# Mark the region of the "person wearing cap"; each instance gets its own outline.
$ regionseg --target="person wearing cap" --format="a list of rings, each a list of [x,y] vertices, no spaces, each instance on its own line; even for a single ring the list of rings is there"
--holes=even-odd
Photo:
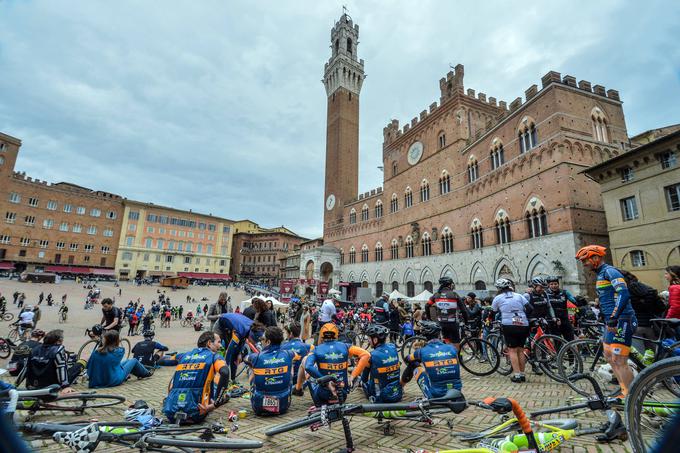
[[[32,331],[29,339],[20,343],[14,348],[14,352],[7,366],[10,376],[18,376],[26,365],[31,353],[37,346],[41,345],[41,342],[45,335],[44,331],[40,329],[36,329]]]
[[[628,364],[628,358],[632,341],[632,337],[637,327],[637,318],[630,301],[630,294],[624,277],[620,271],[615,267],[605,263],[606,248],[598,245],[588,245],[578,250],[575,258],[580,261],[586,268],[596,273],[596,289],[599,299],[601,313],[606,324],[606,331],[602,339],[604,357],[611,366],[614,374],[622,390],[620,397],[625,399],[634,376]]]
[[[322,342],[306,357],[299,371],[296,385],[293,395],[302,396],[303,392],[303,387],[308,376],[317,379],[327,375],[334,374],[339,376],[342,382],[339,389],[332,383],[325,387],[312,382],[305,383],[309,386],[312,399],[316,406],[321,406],[337,399],[339,390],[346,396],[353,387],[358,385],[359,377],[370,361],[370,354],[365,350],[359,347],[346,344],[338,339],[339,333],[338,327],[333,323],[325,323],[319,331],[319,338]],[[350,387],[348,372],[349,363],[352,356],[358,358],[358,362],[351,374],[352,386]]]
[[[390,332],[389,328],[380,325],[372,324],[365,330],[373,349],[370,354],[370,360],[361,377],[361,384],[366,396],[371,402],[380,403],[392,403],[401,401],[403,396],[403,388],[400,383],[400,363],[398,351],[394,343],[387,343],[386,340]]]
[[[85,360],[79,360],[69,368],[68,363],[68,354],[63,345],[64,336],[62,330],[58,329],[49,332],[44,336],[43,343],[35,347],[32,351],[27,365],[26,380],[26,385],[28,389],[38,389],[47,387],[54,384],[58,384],[61,388],[60,393],[64,394],[74,392],[71,386],[82,372],[86,365]]]
[[[167,346],[165,346],[158,342],[154,341],[155,332],[151,330],[143,331],[144,340],[137,343],[132,349],[132,355],[146,367],[153,369],[157,367],[156,363],[163,357],[163,353],[169,350]],[[159,350],[159,354],[155,353]]]

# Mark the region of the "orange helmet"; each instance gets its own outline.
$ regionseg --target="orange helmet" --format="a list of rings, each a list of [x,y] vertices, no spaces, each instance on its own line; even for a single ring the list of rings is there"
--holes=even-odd
[[[602,246],[598,245],[587,245],[578,250],[575,258],[582,261],[589,258],[593,256],[597,256],[604,257],[606,254],[606,248]]]
[[[319,337],[323,339],[337,339],[339,334],[339,330],[337,326],[333,323],[328,322],[324,324],[319,331]]]

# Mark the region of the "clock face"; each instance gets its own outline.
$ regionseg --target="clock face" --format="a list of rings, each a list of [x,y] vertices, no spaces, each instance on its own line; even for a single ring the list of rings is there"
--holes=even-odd
[[[327,199],[326,202],[326,209],[330,211],[331,210],[334,208],[336,200],[334,195],[332,194],[330,194]]]
[[[409,149],[407,158],[409,165],[415,165],[419,161],[422,156],[423,152],[423,144],[418,141],[413,143]]]

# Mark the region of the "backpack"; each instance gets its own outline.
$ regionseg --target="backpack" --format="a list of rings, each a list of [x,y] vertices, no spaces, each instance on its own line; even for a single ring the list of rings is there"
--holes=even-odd
[[[27,388],[44,388],[52,384],[58,383],[55,359],[58,352],[61,346],[57,345],[48,346],[40,345],[33,350],[28,361],[28,367],[26,375],[26,384]]]

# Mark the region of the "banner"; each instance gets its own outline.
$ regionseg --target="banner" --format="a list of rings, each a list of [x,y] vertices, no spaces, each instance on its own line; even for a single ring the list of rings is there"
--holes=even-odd
[[[318,285],[317,295],[324,296],[328,294],[329,287],[328,282],[319,282]]]
[[[281,280],[280,283],[280,294],[288,294],[293,293],[295,284],[295,280]]]

